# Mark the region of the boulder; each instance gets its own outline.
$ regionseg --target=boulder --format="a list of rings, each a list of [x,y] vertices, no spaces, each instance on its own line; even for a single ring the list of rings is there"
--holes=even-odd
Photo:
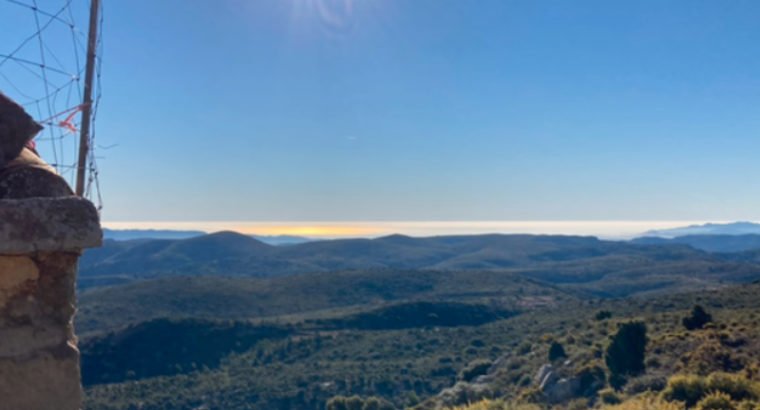
[[[544,364],[546,365],[541,366],[538,371],[534,377],[534,384],[541,386],[548,375],[553,372],[553,365],[549,364]]]
[[[542,387],[542,390],[545,395],[546,399],[549,403],[557,403],[564,402],[579,396],[580,379],[573,377],[569,378],[556,379]]]
[[[487,384],[476,384],[464,382],[458,382],[452,387],[442,390],[437,397],[440,404],[445,408],[468,404],[492,397],[493,393]]]

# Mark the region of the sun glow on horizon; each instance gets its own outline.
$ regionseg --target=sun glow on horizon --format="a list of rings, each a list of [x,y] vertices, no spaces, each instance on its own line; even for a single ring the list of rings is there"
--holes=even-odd
[[[539,234],[590,235],[605,238],[628,238],[637,236],[649,230],[672,228],[705,223],[709,221],[175,221],[141,221],[137,222],[103,222],[104,227],[114,229],[196,230],[205,232],[232,231],[250,235],[273,236],[283,235],[300,236],[321,239],[364,237],[372,238],[393,234],[401,234],[413,236],[469,235],[495,233],[508,234]]]

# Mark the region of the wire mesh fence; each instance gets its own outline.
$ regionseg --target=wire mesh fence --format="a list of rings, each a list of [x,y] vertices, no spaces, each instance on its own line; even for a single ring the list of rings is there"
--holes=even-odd
[[[83,96],[90,0],[0,0],[0,25],[3,29],[3,38],[0,42],[0,91],[16,101],[45,128],[35,139],[37,151],[73,186],[75,182],[78,166],[79,134],[82,124],[82,112],[85,102]],[[101,66],[103,51],[102,36],[99,36],[95,51],[95,79],[93,89],[87,162],[85,166],[87,172],[84,196],[102,206],[95,149],[97,112],[101,96]],[[98,23],[102,27],[102,11]]]

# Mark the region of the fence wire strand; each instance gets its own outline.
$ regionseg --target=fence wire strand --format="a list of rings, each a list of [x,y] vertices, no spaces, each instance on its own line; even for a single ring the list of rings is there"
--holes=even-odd
[[[0,90],[26,108],[29,113],[46,128],[36,139],[40,153],[72,186],[76,179],[79,139],[78,131],[81,126],[81,108],[83,104],[83,77],[86,54],[86,40],[89,0],[64,0],[46,1],[38,4],[38,0],[0,0],[0,25],[8,27],[11,21],[3,21],[3,16],[21,19],[13,22],[20,27],[17,40],[8,39],[6,44],[0,45]],[[87,171],[85,196],[102,209],[102,196],[100,191],[99,174],[95,149],[96,131],[95,125],[102,93],[101,80],[103,12],[101,1],[98,23],[98,39],[95,52],[96,59],[88,156],[85,166]]]

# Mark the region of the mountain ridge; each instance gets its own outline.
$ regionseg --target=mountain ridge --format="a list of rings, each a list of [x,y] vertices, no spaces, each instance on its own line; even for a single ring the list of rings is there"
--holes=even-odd
[[[201,236],[208,235],[208,232],[196,230],[172,230],[150,229],[123,229],[125,230],[103,228],[104,239],[109,240],[121,241],[144,240],[173,239],[173,240],[188,239]],[[312,241],[315,239],[300,236],[290,235],[250,235],[251,237],[265,243],[272,245],[289,245]]]
[[[656,237],[673,238],[681,236],[698,235],[732,235],[755,234],[760,234],[760,224],[747,221],[738,221],[729,223],[707,223],[699,225],[689,225],[689,226],[647,231],[640,236],[646,237]]]

